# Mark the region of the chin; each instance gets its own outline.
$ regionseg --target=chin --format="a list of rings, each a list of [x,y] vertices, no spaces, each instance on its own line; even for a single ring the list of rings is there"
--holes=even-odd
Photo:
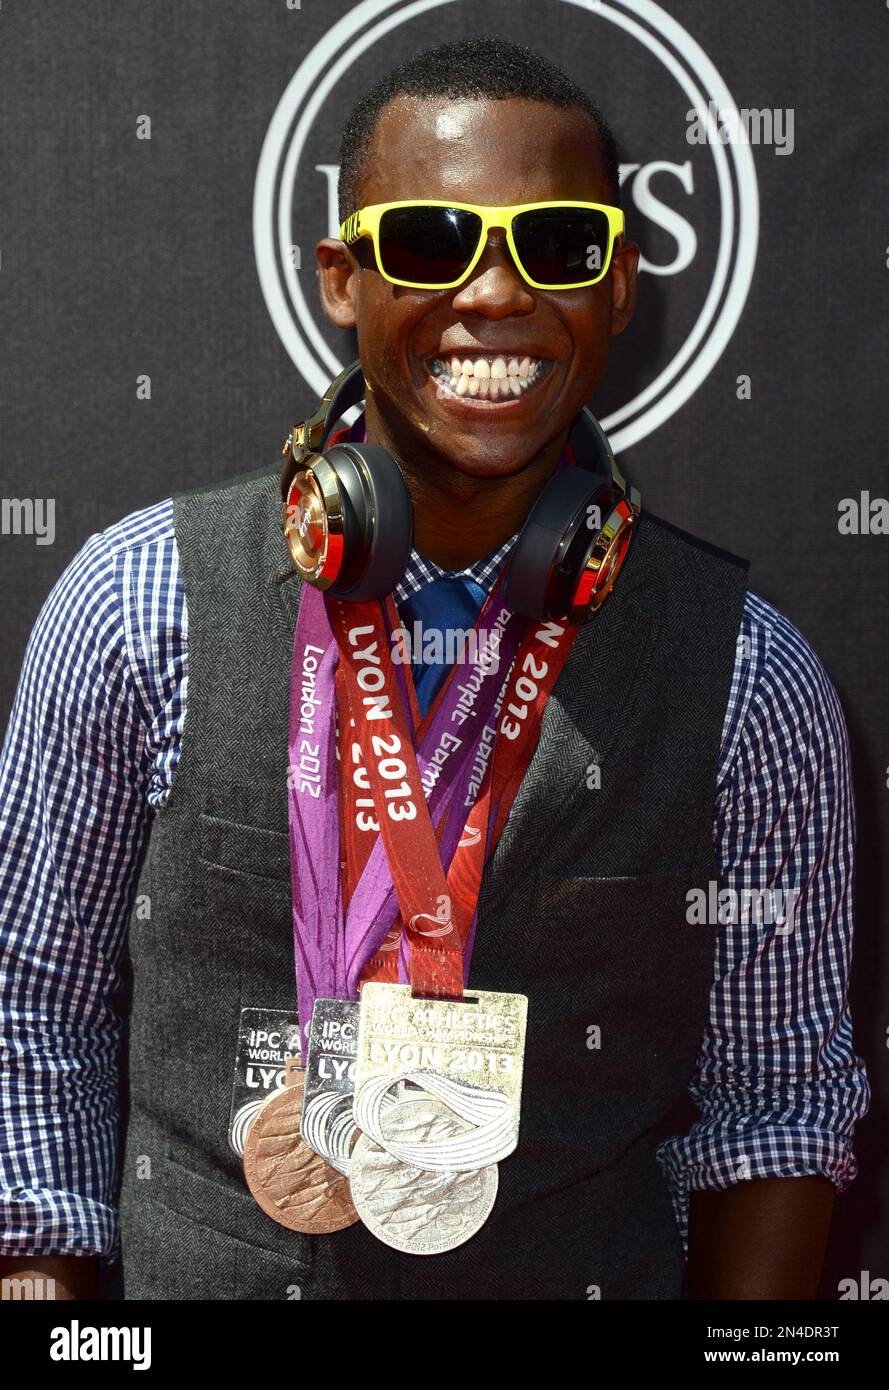
[[[445,462],[450,468],[466,477],[477,479],[502,478],[521,472],[535,456],[542,445],[529,449],[527,439],[521,439],[521,448],[509,447],[509,441],[481,441],[471,436],[467,438],[465,449],[461,451],[453,447],[441,452]]]

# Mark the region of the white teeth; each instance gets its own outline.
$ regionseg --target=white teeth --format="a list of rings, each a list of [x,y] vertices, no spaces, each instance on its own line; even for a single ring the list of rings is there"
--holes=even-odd
[[[498,356],[491,360],[484,357],[461,359],[455,356],[449,359],[434,359],[433,372],[437,380],[439,398],[446,398],[448,394],[484,399],[517,398],[541,376],[548,364],[544,360],[525,356],[521,358]]]

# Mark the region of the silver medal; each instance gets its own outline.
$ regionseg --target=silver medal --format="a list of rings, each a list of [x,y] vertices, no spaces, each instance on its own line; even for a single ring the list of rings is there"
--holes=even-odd
[[[407,1254],[438,1254],[455,1248],[471,1238],[487,1220],[496,1199],[498,1184],[497,1164],[462,1172],[445,1172],[422,1169],[398,1159],[374,1139],[362,1133],[352,1153],[350,1184],[352,1199],[362,1221],[381,1242]],[[445,1144],[469,1127],[446,1104],[418,1090],[401,1089],[382,1120],[386,1140],[396,1145]]]

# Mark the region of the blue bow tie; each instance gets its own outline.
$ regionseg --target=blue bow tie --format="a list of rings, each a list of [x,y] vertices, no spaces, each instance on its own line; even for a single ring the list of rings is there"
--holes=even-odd
[[[468,631],[473,628],[486,596],[485,590],[472,579],[444,576],[425,586],[397,606],[409,640],[414,683],[421,714],[425,714],[452,666],[447,659],[440,661],[423,661],[424,637],[441,635],[435,645],[445,658],[461,648],[451,633]],[[419,632],[415,633],[414,624],[419,624]]]

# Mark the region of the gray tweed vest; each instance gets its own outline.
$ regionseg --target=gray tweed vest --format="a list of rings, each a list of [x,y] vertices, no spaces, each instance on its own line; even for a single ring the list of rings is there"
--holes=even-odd
[[[537,748],[483,882],[470,986],[525,992],[530,1000],[521,1133],[518,1148],[500,1167],[499,1198],[485,1227],[460,1249],[438,1256],[402,1256],[377,1241],[362,1225],[323,1238],[294,1234],[278,1226],[254,1204],[227,1140],[233,1066],[241,1008],[295,1009],[286,777],[290,662],[300,591],[282,536],[276,468],[268,467],[174,498],[174,519],[189,614],[187,714],[180,760],[169,800],[151,824],[136,894],[150,894],[151,918],[134,910],[129,933],[132,979],[129,1061],[130,1104],[120,1198],[124,1296],[155,1299],[586,1299],[595,1287],[605,1299],[682,1298],[683,1256],[669,1195],[654,1154],[692,1075],[706,1020],[714,965],[715,927],[687,924],[686,892],[719,877],[712,832],[720,742],[746,586],[746,566],[645,515],[625,572],[605,607],[582,631],[550,699]]]

